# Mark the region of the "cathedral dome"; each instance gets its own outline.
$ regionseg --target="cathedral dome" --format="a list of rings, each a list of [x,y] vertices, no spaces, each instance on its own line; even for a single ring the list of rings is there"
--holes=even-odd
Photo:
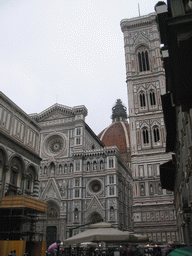
[[[112,124],[102,131],[98,136],[103,143],[107,146],[117,146],[119,150],[120,153],[125,161],[128,162],[130,161],[130,140],[129,125],[127,121],[127,115],[126,108],[127,107],[123,106],[122,101],[118,99],[115,105],[112,109]]]

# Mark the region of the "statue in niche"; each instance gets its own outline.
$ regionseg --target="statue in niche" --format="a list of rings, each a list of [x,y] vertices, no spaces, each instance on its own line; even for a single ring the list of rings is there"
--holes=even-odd
[[[53,175],[55,174],[55,166],[52,162],[50,166],[50,174]]]
[[[103,168],[103,161],[101,161],[100,164],[100,170],[104,169]]]
[[[158,189],[159,194],[163,193],[162,192],[162,188],[160,183],[159,182]]]
[[[141,185],[141,195],[144,195],[145,194],[144,187],[145,186]]]
[[[153,192],[153,187],[151,183],[150,186],[150,194],[153,194],[154,190]]]
[[[78,220],[78,209],[76,208],[74,212],[74,220]]]
[[[110,207],[110,220],[114,220],[114,208],[112,207]]]
[[[93,166],[93,170],[96,170],[97,168],[97,164],[94,160]]]
[[[90,164],[91,163],[87,162],[87,171],[90,171]]]

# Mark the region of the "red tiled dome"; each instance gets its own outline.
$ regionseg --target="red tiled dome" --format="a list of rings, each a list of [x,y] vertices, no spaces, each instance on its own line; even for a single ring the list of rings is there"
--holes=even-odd
[[[123,121],[118,121],[120,122],[115,122],[113,123],[99,134],[98,136],[100,139],[105,145],[106,146],[117,146],[119,150],[120,153],[125,153],[128,151],[126,150],[130,148],[130,138],[129,129],[129,125],[127,122]]]
[[[126,120],[127,118],[126,109],[122,104],[121,100],[117,100],[116,104],[112,109],[112,117],[113,121],[111,125],[102,131],[98,136],[103,143],[107,146],[117,146],[121,155],[122,155],[125,161],[130,161],[130,140],[129,125],[127,121]]]

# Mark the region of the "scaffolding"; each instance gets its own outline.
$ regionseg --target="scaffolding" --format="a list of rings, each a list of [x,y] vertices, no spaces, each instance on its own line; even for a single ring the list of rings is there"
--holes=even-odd
[[[43,227],[39,227],[37,223],[40,214],[45,214],[47,211],[47,204],[44,202],[36,199],[29,196],[23,195],[17,196],[7,196],[3,197],[1,202],[0,209],[0,240],[14,240],[37,241],[43,241],[44,229],[44,223]]]

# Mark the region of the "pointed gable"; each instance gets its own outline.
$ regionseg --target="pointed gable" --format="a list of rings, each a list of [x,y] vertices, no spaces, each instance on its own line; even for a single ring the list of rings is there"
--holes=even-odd
[[[135,49],[139,46],[143,45],[148,46],[149,46],[149,41],[147,37],[142,33],[140,33],[135,39],[133,46],[135,47]]]
[[[49,180],[46,187],[45,188],[42,194],[41,199],[41,200],[45,200],[52,199],[61,200],[61,196],[57,185],[54,179],[53,178]]]

